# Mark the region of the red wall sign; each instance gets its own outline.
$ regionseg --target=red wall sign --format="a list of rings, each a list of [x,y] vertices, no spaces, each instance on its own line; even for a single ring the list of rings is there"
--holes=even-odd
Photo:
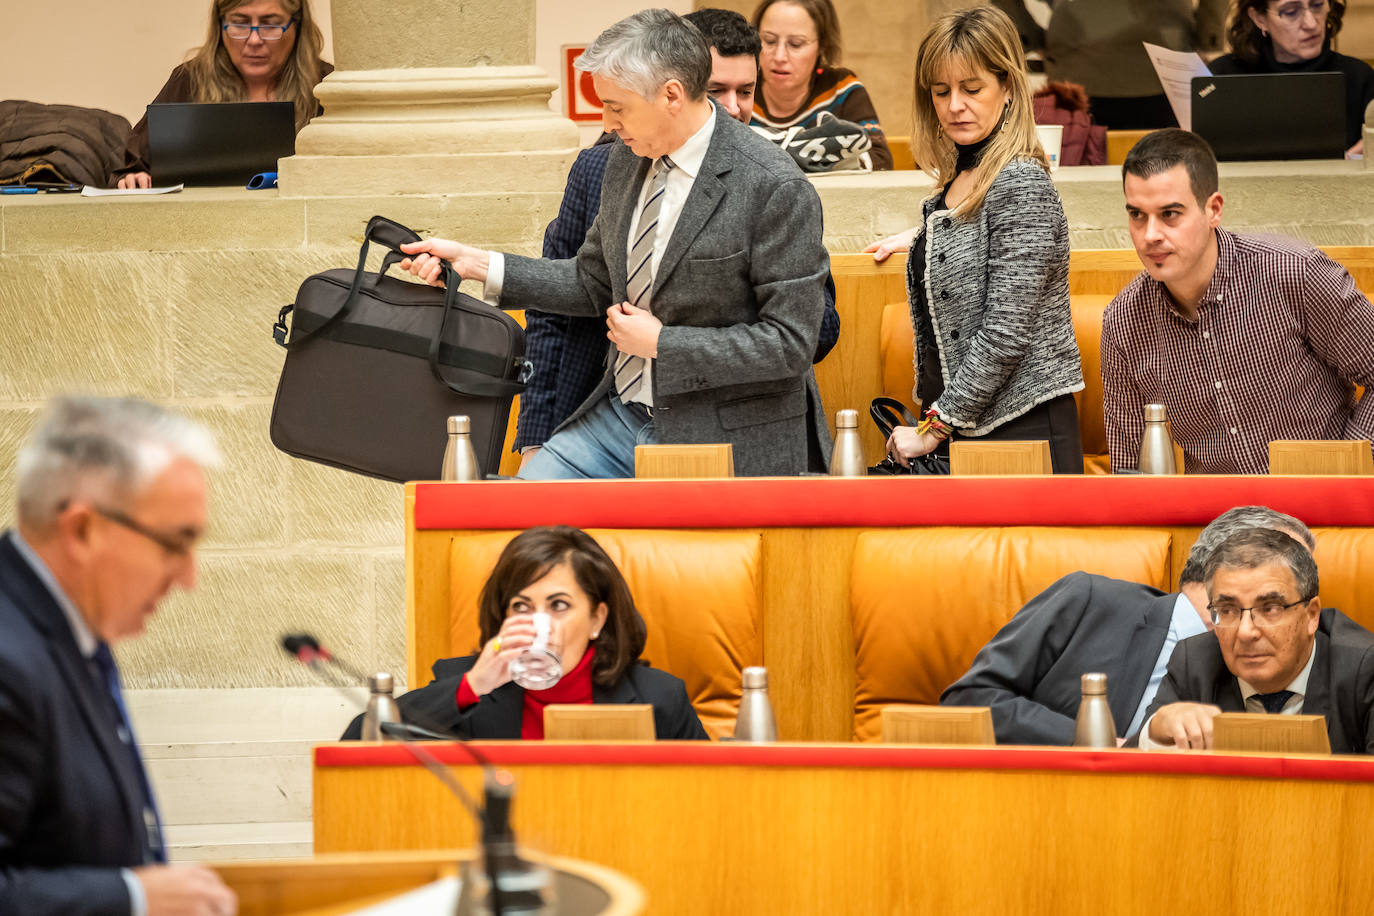
[[[593,87],[591,74],[579,71],[575,68],[574,63],[587,47],[580,45],[567,45],[562,48],[563,64],[563,87],[566,116],[575,122],[600,122],[602,112],[602,104]]]

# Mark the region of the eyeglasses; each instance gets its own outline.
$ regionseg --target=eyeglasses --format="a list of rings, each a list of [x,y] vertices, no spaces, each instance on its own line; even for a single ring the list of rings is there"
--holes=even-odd
[[[286,32],[296,20],[292,19],[285,24],[274,24],[252,25],[245,23],[222,23],[222,30],[227,37],[237,40],[246,41],[255,31],[262,41],[271,42],[281,40]]]
[[[1275,14],[1285,21],[1291,24],[1296,24],[1302,19],[1303,13],[1309,10],[1318,21],[1324,20],[1327,13],[1328,4],[1327,0],[1308,0],[1307,4],[1297,3],[1281,7],[1275,10]]]
[[[1208,610],[1214,625],[1218,628],[1234,628],[1239,626],[1245,612],[1250,611],[1252,623],[1257,627],[1263,628],[1278,626],[1290,609],[1309,603],[1314,595],[1289,604],[1268,603],[1263,605],[1251,607],[1241,607],[1233,605],[1209,605]]]
[[[120,511],[101,507],[93,507],[95,512],[118,525],[136,533],[155,543],[172,556],[180,558],[188,556],[195,544],[196,535],[184,533],[176,535],[155,531],[142,524]]]
[[[774,35],[761,36],[761,47],[764,52],[771,53],[778,47],[780,43],[784,45],[786,53],[790,55],[798,55],[809,47],[818,43],[818,39],[809,39],[799,36],[792,36],[784,38]]]

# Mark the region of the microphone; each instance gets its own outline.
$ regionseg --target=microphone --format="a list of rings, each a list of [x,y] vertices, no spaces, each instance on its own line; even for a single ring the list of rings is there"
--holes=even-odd
[[[499,875],[531,870],[531,866],[519,857],[515,850],[515,836],[508,819],[514,793],[514,776],[507,771],[497,769],[486,755],[467,741],[432,722],[427,727],[401,722],[382,722],[379,727],[384,734],[395,739],[456,797],[473,818],[479,829],[490,890],[490,906],[493,916],[514,913],[537,912],[543,898],[539,888],[520,881],[525,887],[512,890],[502,889]],[[279,642],[283,650],[301,662],[322,680],[341,690],[356,707],[358,699],[345,691],[339,680],[320,663],[326,661],[348,674],[356,685],[368,681],[360,671],[337,658],[310,633],[285,634]],[[442,740],[456,743],[483,769],[484,805],[479,808],[465,789],[437,759],[415,740]]]

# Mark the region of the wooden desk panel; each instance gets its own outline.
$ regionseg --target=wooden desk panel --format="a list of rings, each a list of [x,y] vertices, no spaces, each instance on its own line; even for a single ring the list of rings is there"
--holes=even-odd
[[[1196,913],[1363,914],[1374,897],[1374,878],[1363,852],[1374,808],[1374,761],[1363,758],[1286,758],[1049,749],[946,749],[873,746],[555,745],[530,742],[482,746],[520,779],[514,817],[521,841],[549,854],[580,857],[621,871],[645,885],[654,914],[738,913],[1123,914],[1158,915],[1162,905]],[[316,748],[315,849],[321,852],[463,846],[474,839],[468,817],[433,777],[408,759],[404,747],[332,746]],[[466,759],[460,747],[432,745],[446,764]],[[475,792],[480,785],[476,769],[463,765],[454,771]]]

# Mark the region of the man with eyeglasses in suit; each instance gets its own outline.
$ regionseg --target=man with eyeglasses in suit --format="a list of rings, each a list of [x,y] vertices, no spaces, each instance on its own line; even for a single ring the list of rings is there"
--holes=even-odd
[[[212,870],[196,865],[168,865],[153,793],[127,716],[111,645],[138,635],[172,588],[192,589],[196,581],[196,547],[208,523],[204,468],[219,461],[213,439],[202,427],[142,400],[64,397],[54,402],[17,459],[17,528],[0,533],[0,828],[0,913],[34,916],[232,916],[237,907],[235,895]]]
[[[1318,569],[1311,554],[1287,534],[1268,529],[1253,529],[1235,534],[1216,549],[1207,564],[1205,575],[1213,630],[1179,643],[1138,738],[1141,748],[1210,749],[1213,743],[1213,718],[1221,712],[1324,715],[1332,753],[1374,753],[1374,635],[1334,609],[1323,609],[1318,593]]]

